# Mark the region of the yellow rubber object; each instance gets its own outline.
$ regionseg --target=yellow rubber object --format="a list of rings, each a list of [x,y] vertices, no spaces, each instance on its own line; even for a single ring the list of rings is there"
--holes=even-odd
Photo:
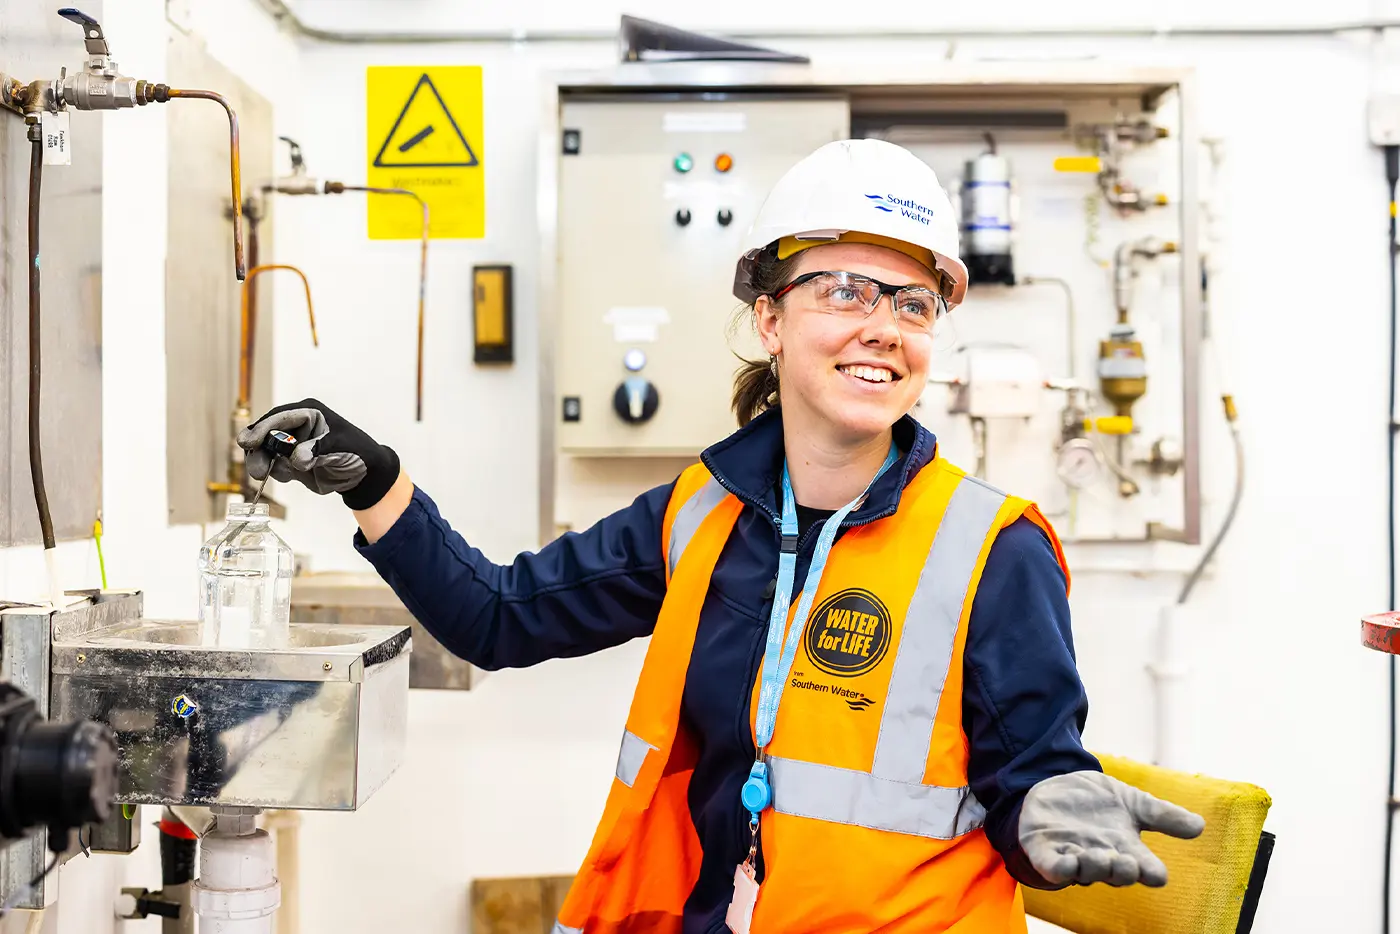
[[[1168,770],[1112,756],[1098,756],[1105,774],[1201,815],[1207,823],[1203,834],[1194,840],[1182,840],[1151,832],[1143,834],[1144,843],[1168,866],[1168,884],[1160,890],[1139,885],[1117,888],[1104,884],[1071,887],[1053,892],[1022,888],[1027,913],[1080,934],[1234,934],[1263,826],[1272,802],[1266,791],[1254,785]]]
[[[1055,171],[1062,172],[1089,173],[1096,174],[1102,171],[1102,163],[1100,158],[1092,156],[1067,156],[1054,159],[1053,167]]]

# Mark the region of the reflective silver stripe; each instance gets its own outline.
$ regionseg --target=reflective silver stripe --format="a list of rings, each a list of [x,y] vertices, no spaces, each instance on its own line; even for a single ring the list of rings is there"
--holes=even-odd
[[[898,652],[893,667],[871,771],[872,776],[887,781],[920,784],[925,773],[935,718],[951,662],[956,633],[977,560],[1006,495],[968,476],[954,490],[935,536],[904,621]]]
[[[629,787],[633,785],[642,767],[648,752],[657,748],[629,731],[625,730],[617,761],[616,772],[617,778]]]
[[[704,486],[680,507],[672,524],[670,539],[667,552],[668,560],[668,572],[673,574],[683,552],[704,519],[719,502],[723,500],[727,494],[723,487],[712,476]]]
[[[779,813],[894,832],[946,840],[980,828],[985,820],[985,810],[966,787],[952,788],[889,780],[864,772],[770,756],[768,761],[774,808]]]
[[[578,928],[566,927],[557,920],[551,930],[550,934],[583,934],[583,928]]]

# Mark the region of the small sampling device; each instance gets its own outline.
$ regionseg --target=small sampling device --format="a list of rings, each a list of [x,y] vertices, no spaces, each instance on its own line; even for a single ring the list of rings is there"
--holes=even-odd
[[[268,452],[273,457],[268,466],[268,471],[261,482],[251,505],[256,506],[271,475],[272,467],[278,457],[290,457],[296,447],[297,441],[293,436],[286,432],[278,430],[270,430],[262,445],[262,449]]]

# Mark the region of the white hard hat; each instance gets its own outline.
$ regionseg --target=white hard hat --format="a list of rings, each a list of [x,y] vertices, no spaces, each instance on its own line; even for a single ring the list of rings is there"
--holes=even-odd
[[[809,246],[839,241],[870,242],[900,250],[942,274],[942,290],[951,308],[963,301],[968,279],[967,269],[958,258],[959,228],[950,201],[931,167],[905,148],[880,139],[852,139],[825,144],[794,165],[773,187],[743,241],[743,252],[737,264],[733,293],[742,301],[753,302],[760,294],[751,282],[756,261],[764,249],[775,243],[781,260]]]

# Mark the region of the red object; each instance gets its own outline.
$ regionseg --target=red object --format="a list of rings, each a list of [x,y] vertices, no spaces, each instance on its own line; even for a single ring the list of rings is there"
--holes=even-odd
[[[1394,655],[1400,655],[1400,612],[1394,611],[1362,617],[1362,644],[1369,648]]]
[[[198,835],[181,821],[163,817],[159,823],[160,832],[176,838],[188,840],[198,840]]]

